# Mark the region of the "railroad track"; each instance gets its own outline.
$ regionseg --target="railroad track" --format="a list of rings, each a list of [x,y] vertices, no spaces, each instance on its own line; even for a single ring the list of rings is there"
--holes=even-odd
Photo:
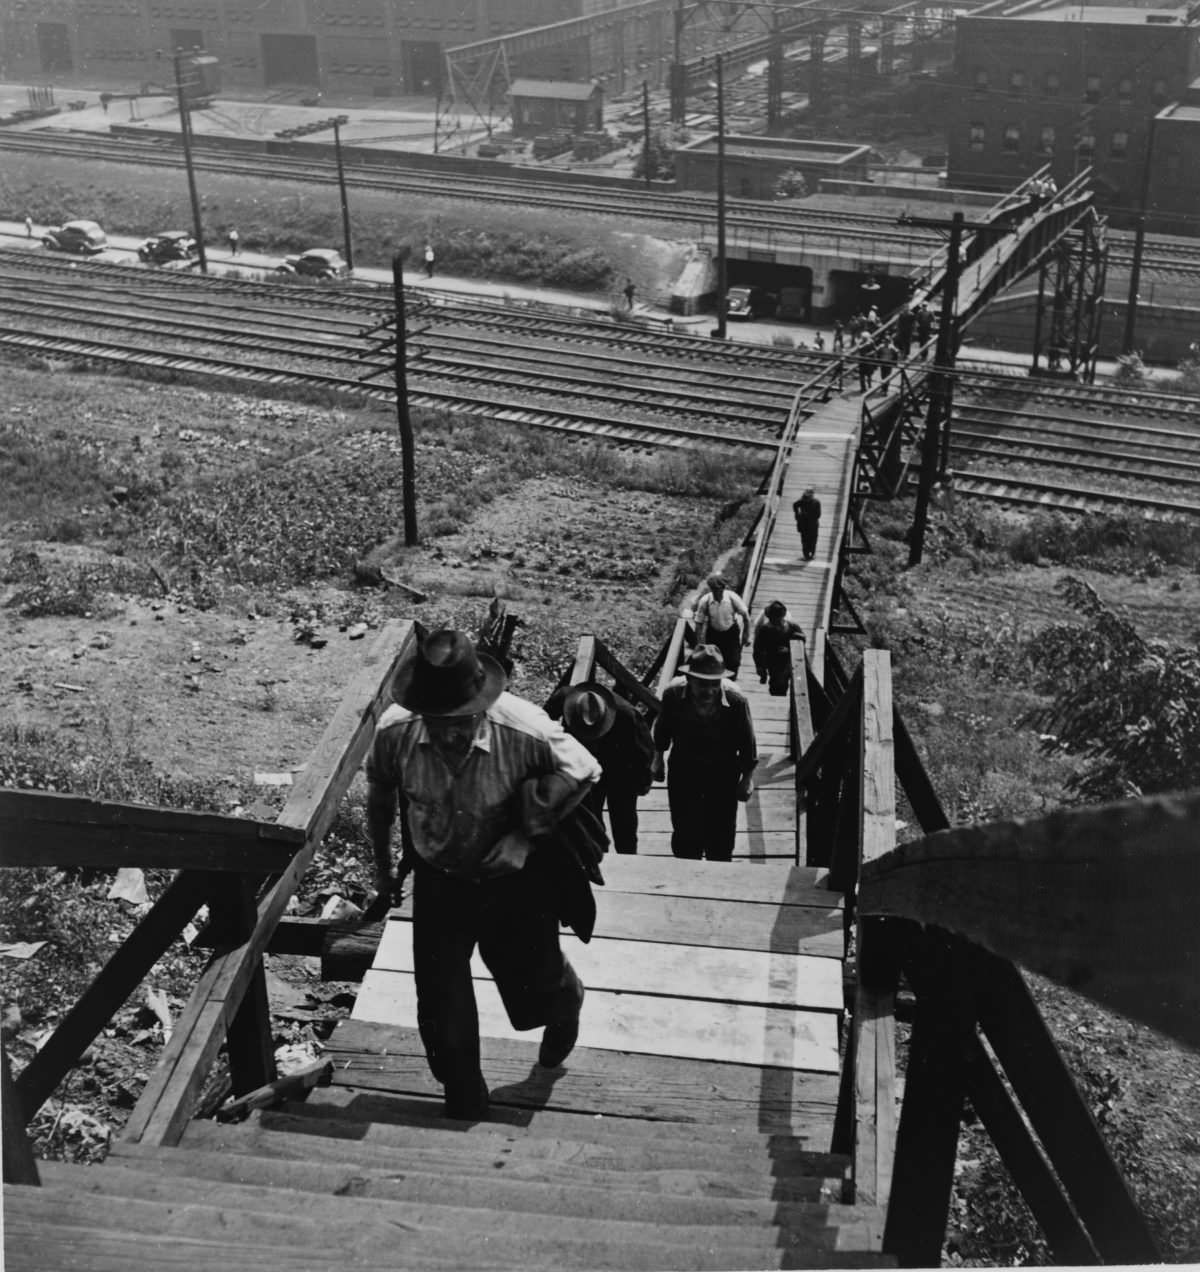
[[[483,178],[457,173],[393,169],[381,163],[349,163],[353,184],[358,189],[534,207],[543,209],[712,227],[715,219],[715,198],[697,193],[666,194],[604,184],[555,185],[537,177],[489,176]],[[779,207],[754,200],[727,199],[727,223],[731,231],[789,241],[843,239],[873,250],[863,254],[876,257],[881,246],[912,261],[922,260],[943,245],[935,232],[912,227],[898,228],[894,214],[817,209],[798,206]],[[180,153],[173,143],[86,135],[81,137],[48,128],[37,132],[0,133],[0,149],[155,166],[179,167]],[[334,162],[266,154],[219,154],[201,144],[195,148],[195,166],[201,170],[328,185],[338,180]],[[1160,247],[1151,236],[1143,258],[1143,271],[1181,276],[1200,275],[1200,244],[1174,240]],[[1110,264],[1126,266],[1132,261],[1132,236],[1111,231]]]
[[[457,303],[426,308],[409,343],[409,401],[430,408],[566,430],[634,446],[700,446],[773,452],[800,385],[810,379],[821,364],[793,353],[759,346],[718,345],[691,337],[649,332],[610,320],[573,319]],[[59,358],[86,359],[273,386],[286,384],[392,400],[390,351],[378,351],[381,292],[361,297],[316,290],[343,303],[327,310],[314,306],[311,289],[213,281],[188,275],[145,275],[125,268],[81,265],[67,273],[33,253],[0,253],[0,348]]]

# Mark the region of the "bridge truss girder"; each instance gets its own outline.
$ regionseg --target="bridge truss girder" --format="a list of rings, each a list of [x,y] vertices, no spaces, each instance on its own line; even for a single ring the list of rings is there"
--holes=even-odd
[[[1040,267],[1031,376],[1047,375],[1090,383],[1094,381],[1105,287],[1107,258],[1106,223],[1102,218],[1094,217],[1083,222],[1076,231],[1063,237]],[[1038,364],[1044,352],[1046,361],[1044,368]]]

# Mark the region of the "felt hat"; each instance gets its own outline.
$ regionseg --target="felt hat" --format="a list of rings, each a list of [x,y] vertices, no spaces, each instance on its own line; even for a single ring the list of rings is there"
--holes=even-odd
[[[765,614],[768,619],[782,619],[787,613],[786,605],[780,601],[776,600],[769,603],[765,609]]]
[[[725,662],[719,649],[710,643],[696,646],[684,670],[684,675],[701,680],[720,681],[725,676]]]
[[[564,725],[569,732],[582,741],[595,740],[605,735],[611,728],[616,716],[616,709],[612,695],[605,687],[594,684],[573,686],[564,698],[562,710]]]
[[[460,630],[442,629],[431,634],[421,644],[415,658],[398,673],[392,692],[400,705],[418,715],[440,717],[453,717],[474,715],[484,711],[498,698],[505,688],[506,678],[502,667],[487,654],[477,652],[470,638]]]

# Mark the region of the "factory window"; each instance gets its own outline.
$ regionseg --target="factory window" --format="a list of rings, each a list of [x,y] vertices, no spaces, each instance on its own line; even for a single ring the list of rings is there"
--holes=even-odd
[[[1046,125],[1041,128],[1039,136],[1039,145],[1041,153],[1047,155],[1052,155],[1054,151],[1056,142],[1056,130],[1054,126],[1050,125]]]
[[[1012,70],[1009,76],[1009,87],[1012,92],[1023,92],[1026,86],[1026,76],[1024,70]]]
[[[1079,135],[1078,144],[1078,152],[1081,157],[1089,158],[1094,154],[1095,148],[1095,136],[1091,132],[1085,131]]]
[[[970,150],[976,152],[983,151],[985,146],[986,134],[985,124],[981,123],[969,123],[968,145]]]
[[[974,75],[974,87],[977,92],[986,92],[989,87],[989,72],[983,68],[976,68]]]
[[[1021,127],[1016,124],[1011,124],[1004,127],[1002,147],[1006,153],[1019,153],[1021,142]]]
[[[1163,78],[1157,78],[1153,81],[1151,94],[1153,100],[1156,105],[1161,105],[1165,104],[1169,96],[1167,81]]]
[[[1055,70],[1051,70],[1046,73],[1044,83],[1045,94],[1051,97],[1058,96],[1061,89],[1061,75]]]
[[[1132,102],[1134,93],[1134,86],[1133,79],[1129,77],[1125,77],[1119,80],[1117,91],[1118,100],[1122,103],[1128,103]]]
[[[1088,74],[1085,78],[1085,86],[1084,97],[1087,102],[1095,103],[1099,102],[1101,94],[1101,78],[1099,74]]]
[[[1115,159],[1124,159],[1128,155],[1129,133],[1124,130],[1115,130],[1112,134],[1110,140],[1110,156]]]

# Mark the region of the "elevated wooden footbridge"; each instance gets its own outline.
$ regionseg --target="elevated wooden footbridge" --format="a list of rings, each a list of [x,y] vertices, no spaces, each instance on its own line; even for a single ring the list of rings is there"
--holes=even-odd
[[[587,986],[579,1044],[561,1068],[537,1065],[538,1037],[511,1031],[482,963],[474,970],[491,1114],[478,1124],[446,1120],[416,1030],[409,915],[402,905],[369,934],[288,917],[288,907],[364,757],[396,671],[415,655],[414,625],[395,622],[381,631],[280,816],[270,824],[11,790],[0,792],[1,866],[150,866],[176,869],[174,880],[15,1081],[3,1061],[5,1259],[11,1270],[121,1270],[143,1263],[170,1269],[459,1268],[717,1269],[938,1264],[945,1230],[960,1122],[968,1097],[1062,1263],[1155,1262],[1156,1247],[1026,988],[1019,966],[1036,970],[1194,1045],[1200,1044],[1200,938],[1194,922],[1200,794],[1055,815],[1045,821],[952,829],[892,698],[890,657],[875,649],[845,668],[830,642],[841,573],[858,540],[862,401],[840,394],[837,366],[802,389],[769,480],[745,589],[756,610],[780,598],[805,630],[788,693],[775,698],[743,672],[761,746],[756,791],[741,808],[734,859],[724,864],[672,859],[664,790],[642,800],[639,855],[605,858],[594,940],[563,939]],[[210,907],[213,955],[108,1160],[94,1168],[33,1161],[24,1128],[202,905]],[[353,1015],[334,1030],[321,1063],[282,1078],[275,1071],[264,960],[274,952],[323,955],[348,942],[367,950]],[[601,680],[652,713],[686,646],[683,616],[651,669],[635,676],[595,636],[582,637],[565,680]],[[817,557],[804,563],[789,506],[811,484],[824,508]],[[902,1097],[897,1075],[895,1008],[901,986],[916,998]],[[195,1116],[223,1051],[233,1092],[214,1118]],[[896,807],[903,796],[922,834],[898,846]]]

